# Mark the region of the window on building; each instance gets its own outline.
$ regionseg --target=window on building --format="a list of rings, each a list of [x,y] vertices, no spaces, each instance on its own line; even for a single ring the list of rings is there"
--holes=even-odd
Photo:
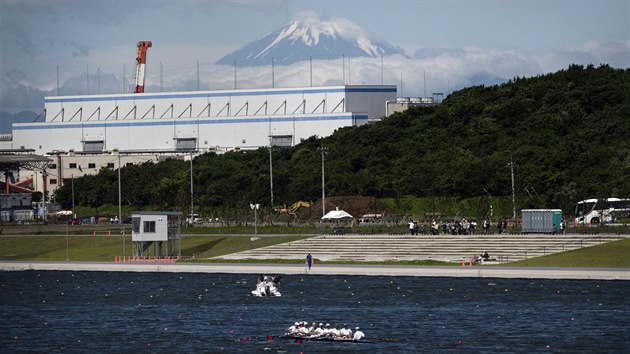
[[[107,163],[107,168],[113,169],[115,167],[114,164],[115,163]]]
[[[156,231],[156,222],[154,221],[144,221],[143,226],[143,232],[146,233],[155,233]]]
[[[176,143],[176,150],[180,151],[184,151],[195,150],[196,148],[197,139],[195,138],[177,138],[175,139]]]
[[[274,146],[282,146],[289,147],[292,145],[293,137],[292,135],[278,135],[276,136],[271,136],[271,145]]]
[[[69,168],[74,169],[78,168],[77,167],[77,164],[75,163],[69,163]]]
[[[48,168],[52,169],[56,169],[57,167],[55,163],[52,163],[48,165]]]
[[[140,231],[140,217],[133,217],[132,220],[132,231],[136,233],[139,233]]]
[[[104,143],[101,139],[96,141],[83,141],[83,151],[86,152],[102,152],[104,147]]]
[[[134,165],[133,164],[132,162],[131,162],[127,162],[125,166],[129,167]]]
[[[94,163],[88,163],[88,168],[89,168],[93,169],[96,168],[96,164]]]
[[[57,179],[49,179],[49,184],[52,185],[56,185],[57,183]]]

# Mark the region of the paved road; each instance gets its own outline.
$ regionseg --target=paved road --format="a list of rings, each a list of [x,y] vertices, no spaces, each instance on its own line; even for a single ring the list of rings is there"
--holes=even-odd
[[[622,268],[580,268],[510,267],[488,266],[401,266],[379,265],[333,265],[327,264],[315,265],[308,273],[303,265],[265,264],[169,263],[127,263],[105,262],[40,262],[18,261],[0,261],[0,269],[7,270],[58,270],[81,271],[121,271],[144,272],[186,272],[209,273],[277,274],[345,275],[366,275],[440,277],[471,277],[494,278],[532,278],[555,279],[587,279],[610,280],[630,280],[630,269]]]

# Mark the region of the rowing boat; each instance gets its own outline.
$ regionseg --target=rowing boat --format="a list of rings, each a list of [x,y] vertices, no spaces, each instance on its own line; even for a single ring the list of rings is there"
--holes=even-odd
[[[330,337],[313,335],[311,336],[301,336],[289,334],[284,335],[279,338],[286,339],[308,341],[336,342],[342,342],[365,343],[371,343],[371,341],[362,339],[360,340],[355,340],[351,338]]]

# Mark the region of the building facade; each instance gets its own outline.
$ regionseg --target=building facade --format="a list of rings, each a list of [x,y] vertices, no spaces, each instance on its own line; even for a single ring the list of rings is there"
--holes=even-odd
[[[402,112],[412,107],[429,107],[437,105],[437,101],[432,97],[402,97],[391,101],[386,101],[386,109],[385,116],[388,116],[394,113],[398,112]]]
[[[396,100],[396,85],[344,85],[339,86],[155,93],[45,97],[45,120],[40,122],[13,124],[12,136],[0,142],[1,147],[8,149],[33,149],[36,154],[47,155],[53,160],[47,171],[19,171],[20,175],[32,176],[36,182],[35,190],[41,190],[46,184],[49,194],[62,185],[64,179],[97,173],[101,168],[112,168],[170,157],[191,158],[191,152],[198,153],[253,149],[271,145],[292,146],[311,136],[326,137],[339,128],[366,124],[369,120],[381,118],[386,114],[386,102]]]
[[[101,152],[116,149],[120,151],[160,151],[197,150],[201,152],[240,149],[253,149],[271,144],[280,145],[293,145],[310,136],[328,136],[338,128],[366,124],[369,118],[379,118],[385,115],[385,102],[396,98],[396,87],[389,85],[377,86],[344,86],[272,89],[105,95],[50,97],[45,98],[45,122],[13,124],[12,149],[26,147],[34,149],[36,154],[44,154],[55,151]]]

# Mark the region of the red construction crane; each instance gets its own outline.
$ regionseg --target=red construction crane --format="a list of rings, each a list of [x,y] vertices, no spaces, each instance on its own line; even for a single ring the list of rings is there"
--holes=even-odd
[[[136,84],[135,93],[144,93],[144,79],[146,60],[146,56],[147,48],[152,47],[152,41],[140,41],[137,45],[138,49],[137,58],[136,57],[137,62],[136,75]]]

